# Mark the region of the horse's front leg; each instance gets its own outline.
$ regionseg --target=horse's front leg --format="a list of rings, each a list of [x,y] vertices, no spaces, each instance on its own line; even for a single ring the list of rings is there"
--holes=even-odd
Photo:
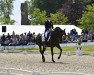
[[[44,54],[43,49],[42,51],[42,46],[39,46],[39,49],[42,56],[42,61],[45,62],[45,58],[43,54]]]
[[[56,46],[60,51],[60,55],[59,53],[58,59],[60,59],[62,53],[62,49],[59,44]]]
[[[44,63],[45,61],[44,53],[46,49],[46,48],[47,47],[43,46],[42,55],[42,59]]]
[[[53,47],[51,47],[51,49],[52,61],[55,63],[53,56],[54,55],[53,51]]]

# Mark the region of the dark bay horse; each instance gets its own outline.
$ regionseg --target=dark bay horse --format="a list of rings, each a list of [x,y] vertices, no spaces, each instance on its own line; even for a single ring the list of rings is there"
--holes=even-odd
[[[42,42],[42,38],[41,34],[37,35],[36,40],[36,44],[39,46],[40,52],[42,56],[42,61],[45,62],[44,51],[45,53],[46,47],[50,47],[51,49],[52,61],[55,62],[53,57],[54,53],[53,52],[53,48],[56,47],[60,50],[60,55],[59,53],[58,59],[60,59],[62,53],[62,49],[59,44],[61,39],[62,39],[62,35],[64,34],[64,30],[60,29],[62,28],[56,27],[51,33],[51,37],[49,41],[50,42],[44,43],[46,42]]]

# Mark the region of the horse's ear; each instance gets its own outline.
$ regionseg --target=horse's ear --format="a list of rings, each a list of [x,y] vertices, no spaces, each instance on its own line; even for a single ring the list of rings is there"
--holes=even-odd
[[[66,35],[66,31],[64,30],[62,30],[63,35],[67,36]]]
[[[66,30],[65,28],[64,31]]]

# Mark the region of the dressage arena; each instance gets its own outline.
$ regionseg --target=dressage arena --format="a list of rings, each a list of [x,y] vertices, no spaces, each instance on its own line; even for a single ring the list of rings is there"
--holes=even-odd
[[[37,51],[35,52],[27,52],[11,53],[0,53],[0,73],[4,72],[8,72],[9,74],[0,74],[1,75],[94,75],[94,57],[87,55],[80,56],[72,55],[68,56],[64,54],[63,53],[60,60],[57,59],[58,55],[59,54],[54,54],[54,58],[56,62],[57,63],[52,63],[51,59],[51,55],[49,51],[48,53],[46,50],[45,55],[46,62],[44,63],[42,62],[40,53]],[[23,74],[16,74],[21,72],[20,71],[21,69]],[[11,73],[16,73],[14,74],[10,74]],[[36,74],[39,73],[41,74]],[[8,71],[5,71],[6,70]]]

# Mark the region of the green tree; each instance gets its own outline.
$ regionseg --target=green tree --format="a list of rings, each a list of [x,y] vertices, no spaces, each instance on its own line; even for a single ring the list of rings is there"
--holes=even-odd
[[[65,15],[59,12],[54,13],[56,14],[51,14],[52,20],[54,24],[60,25],[67,24],[68,20],[66,16],[65,18]]]
[[[39,24],[43,25],[46,20],[46,11],[42,11],[41,13],[40,9],[36,8],[35,8],[33,12],[29,15],[30,17],[31,24],[35,25]]]
[[[16,22],[15,21],[10,19],[11,18],[7,18],[1,15],[0,18],[0,24],[3,24],[12,25]]]
[[[33,12],[33,13],[30,14],[29,17],[30,15],[31,24],[36,25],[41,24],[39,25],[43,25],[45,23],[46,19],[46,11],[40,11],[40,9],[36,8],[35,8]],[[51,18],[54,24],[62,24],[60,25],[65,24],[66,24],[68,20],[67,17],[66,17],[62,14],[58,12],[53,14],[51,12]]]
[[[89,29],[90,29],[94,30],[94,4],[90,5],[88,5],[86,6],[86,10],[85,10],[83,15],[81,19],[78,20],[79,24],[81,24],[84,28]]]
[[[58,9],[62,7],[62,3],[63,4],[69,0],[31,0],[29,4],[30,10],[30,12],[34,10],[34,8],[38,8],[42,11],[44,11],[45,10],[49,15],[49,13],[53,13],[57,12]]]
[[[15,0],[0,0],[0,23],[3,24],[12,24],[16,21],[12,20],[11,20],[10,16],[12,13],[13,5],[13,1]]]

